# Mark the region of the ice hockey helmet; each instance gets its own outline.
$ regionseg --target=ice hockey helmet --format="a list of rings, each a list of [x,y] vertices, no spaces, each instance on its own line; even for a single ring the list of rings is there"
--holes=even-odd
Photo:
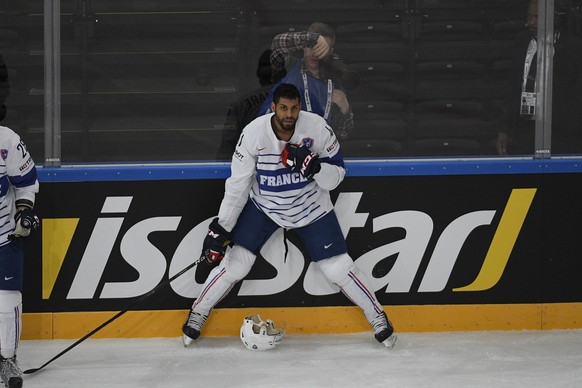
[[[245,347],[251,350],[267,350],[272,349],[281,342],[284,336],[284,331],[276,329],[272,320],[268,319],[266,321],[262,321],[259,315],[252,315],[244,318],[240,331],[240,337]]]

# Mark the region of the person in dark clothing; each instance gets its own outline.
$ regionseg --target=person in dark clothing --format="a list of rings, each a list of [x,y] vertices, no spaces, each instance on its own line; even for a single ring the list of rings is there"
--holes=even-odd
[[[505,108],[503,128],[497,139],[497,151],[500,155],[511,154],[530,154],[534,153],[535,131],[535,105],[536,101],[535,84],[537,77],[536,65],[538,0],[532,0],[529,5],[526,25],[529,29],[516,37],[516,49],[512,62],[511,75]],[[567,32],[556,27],[554,39],[552,105],[552,129],[551,150],[552,154],[582,153],[582,40]]]
[[[256,73],[261,87],[243,96],[231,105],[228,110],[227,115],[222,134],[221,143],[216,155],[217,160],[231,159],[237,140],[245,126],[258,116],[258,112],[263,103],[266,99],[271,89],[272,83],[271,77],[272,73],[270,60],[271,50],[268,49],[263,52],[259,58],[257,71]]]
[[[9,95],[9,91],[8,74],[6,66],[4,60],[0,54],[0,122],[6,117],[7,109],[5,103],[6,100]]]

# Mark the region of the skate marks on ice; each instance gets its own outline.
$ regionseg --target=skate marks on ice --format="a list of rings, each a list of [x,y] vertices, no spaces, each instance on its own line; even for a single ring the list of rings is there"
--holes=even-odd
[[[41,387],[46,388],[67,386],[79,388],[104,386],[129,388],[210,386],[215,387],[352,387],[357,386],[380,387],[533,387],[582,387],[582,330],[530,331],[451,333],[400,333],[395,349],[389,350],[377,343],[371,333],[340,335],[288,335],[278,347],[265,351],[253,351],[246,349],[238,337],[201,337],[185,349],[180,338],[130,339],[108,339],[90,340],[37,373],[24,376],[24,386],[28,388]],[[22,341],[19,353],[20,366],[22,370],[41,365],[74,341],[61,340],[48,341]]]

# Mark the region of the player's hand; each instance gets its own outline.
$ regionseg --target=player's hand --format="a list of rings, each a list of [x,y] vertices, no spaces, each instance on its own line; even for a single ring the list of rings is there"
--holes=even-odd
[[[310,151],[306,146],[299,146],[288,142],[281,155],[283,164],[288,168],[294,172],[297,172],[307,179],[310,179],[321,170],[321,163],[317,154]]]
[[[202,255],[208,264],[212,264],[223,259],[226,252],[226,248],[230,243],[230,233],[225,230],[218,222],[218,218],[214,218],[212,222],[210,223],[208,231],[203,243]]]
[[[33,231],[37,229],[40,223],[38,216],[34,212],[31,208],[26,208],[17,211],[14,218],[16,223],[14,231],[7,236],[10,241],[17,238],[22,238],[30,236]]]

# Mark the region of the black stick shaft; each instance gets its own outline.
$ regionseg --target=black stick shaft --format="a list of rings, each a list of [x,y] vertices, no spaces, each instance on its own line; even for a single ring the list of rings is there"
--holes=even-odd
[[[84,341],[127,312],[136,305],[143,301],[163,287],[182,275],[204,260],[206,258],[203,256],[170,278],[156,286],[156,287],[133,302],[128,306],[100,325],[68,347],[49,360],[41,366],[37,368],[28,369],[23,372],[25,374],[31,374],[39,371]]]

